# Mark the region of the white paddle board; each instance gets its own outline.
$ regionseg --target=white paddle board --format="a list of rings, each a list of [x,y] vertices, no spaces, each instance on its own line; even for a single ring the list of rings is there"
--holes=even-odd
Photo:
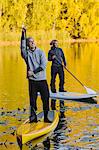
[[[69,99],[71,100],[82,99],[87,99],[95,97],[99,95],[99,94],[85,94],[73,92],[58,92],[54,93],[50,92],[50,98],[55,99],[61,99],[66,100],[64,99],[68,100],[66,99],[70,100]]]
[[[97,96],[99,96],[99,93],[93,94],[85,94],[73,92],[60,92],[52,93],[50,90],[50,97],[51,99],[55,99],[68,100],[73,100],[86,99],[93,98]],[[40,95],[40,93],[37,94]]]

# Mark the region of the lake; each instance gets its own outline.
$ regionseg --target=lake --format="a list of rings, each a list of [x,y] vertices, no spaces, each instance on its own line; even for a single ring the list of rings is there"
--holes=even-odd
[[[0,49],[0,150],[18,150],[19,148],[16,139],[15,132],[17,128],[22,122],[28,118],[29,114],[29,106],[28,85],[28,81],[26,78],[26,66],[24,61],[21,57],[20,52],[20,45],[11,45],[9,46],[1,46]],[[99,97],[96,97],[97,104],[92,104],[85,102],[80,102],[65,100],[64,106],[60,104],[60,100],[56,100],[56,108],[60,113],[60,119],[59,124],[55,131],[49,134],[48,137],[43,137],[34,143],[33,141],[23,146],[23,150],[45,150],[43,149],[60,150],[98,150],[99,148],[99,117],[98,119],[99,113]],[[67,62],[67,68],[86,86],[98,92],[99,90],[99,43],[68,43],[62,42],[58,45],[63,49]],[[86,93],[86,90],[64,69],[65,75],[65,90],[72,92]],[[42,48],[45,52],[47,57],[48,52],[49,48],[50,50],[49,43],[38,43],[38,47]],[[50,69],[52,63],[48,62],[47,67],[47,80],[50,88]],[[42,103],[39,97],[37,101],[38,106],[38,110],[41,111],[42,109]],[[56,87],[58,91],[59,79],[57,76],[56,83]]]

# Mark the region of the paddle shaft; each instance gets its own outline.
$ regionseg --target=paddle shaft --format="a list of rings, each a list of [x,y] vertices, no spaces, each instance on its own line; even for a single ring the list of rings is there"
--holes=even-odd
[[[56,57],[55,58],[58,62],[60,64],[73,76],[84,88],[87,92],[89,94],[96,94],[96,91],[93,90],[85,86],[77,77],[72,74],[74,73],[72,73],[67,69],[69,68],[65,68],[67,67],[63,65],[57,57],[55,54]]]
[[[64,65],[63,67],[76,79],[83,87],[85,85],[75,76],[68,70],[68,67],[67,69]]]
[[[70,72],[66,66],[62,65],[60,61],[60,59],[59,61],[57,57],[54,58],[58,61],[59,65],[60,63],[72,76],[84,87],[85,87],[83,83],[75,76],[71,73],[73,72]]]

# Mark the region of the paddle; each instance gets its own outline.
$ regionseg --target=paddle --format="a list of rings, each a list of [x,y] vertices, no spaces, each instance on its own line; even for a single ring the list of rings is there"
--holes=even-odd
[[[84,87],[88,94],[96,94],[96,91],[93,90],[85,86],[72,72],[70,72],[68,68],[62,64],[61,63],[59,59],[58,59],[56,55],[55,54],[56,57],[55,58],[58,62],[60,64],[64,67],[64,69],[68,71],[80,84]]]

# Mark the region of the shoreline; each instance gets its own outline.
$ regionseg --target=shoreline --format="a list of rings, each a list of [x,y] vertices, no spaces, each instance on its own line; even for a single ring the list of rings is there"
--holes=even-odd
[[[92,43],[99,42],[99,39],[65,39],[67,40],[62,40],[62,42],[71,43]],[[11,46],[16,46],[20,44],[20,41],[0,41],[0,46],[8,46],[13,45]],[[49,44],[49,41],[47,40],[43,40],[42,43],[48,42]],[[38,44],[40,41],[37,41]],[[61,43],[61,40],[60,41]]]

